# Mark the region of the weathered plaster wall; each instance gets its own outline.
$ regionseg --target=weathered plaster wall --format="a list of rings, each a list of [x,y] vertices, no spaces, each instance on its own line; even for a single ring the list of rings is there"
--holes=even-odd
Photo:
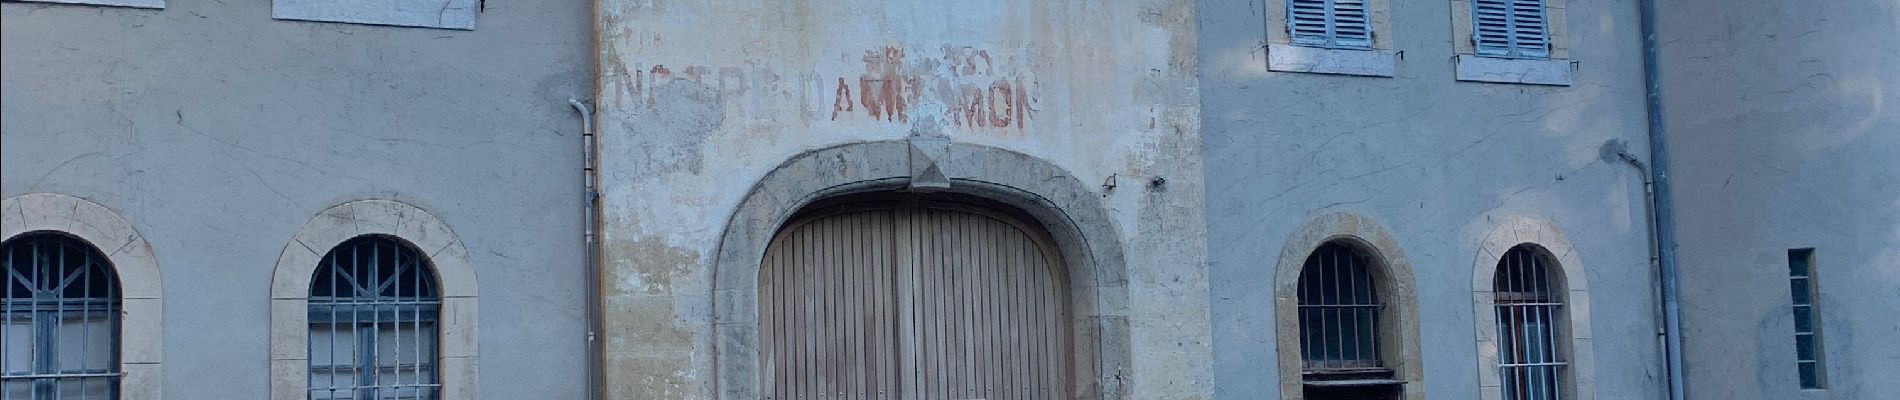
[[[1694,399],[1871,399],[1892,397],[1900,388],[1900,346],[1892,338],[1899,332],[1900,294],[1900,3],[1893,0],[1830,1],[1824,6],[1802,1],[1690,1],[1662,2],[1663,80],[1677,198],[1688,389]],[[1787,249],[1813,247],[1829,390],[1799,390],[1787,272]]]
[[[1201,399],[1211,394],[1205,276],[1198,102],[1192,2],[1184,0],[1145,1],[1128,4],[1028,1],[671,2],[616,0],[601,3],[601,127],[603,147],[608,392],[614,398],[710,398],[714,392],[713,267],[721,235],[742,199],[766,173],[800,153],[847,143],[898,140],[911,136],[944,136],[952,143],[996,147],[1044,159],[1090,187],[1112,180],[1118,186],[1096,193],[1107,217],[1077,222],[1111,228],[1127,251],[1130,346],[1137,356],[1131,370],[1116,373],[1132,398]],[[1158,189],[1148,185],[1156,177],[1166,180]]]
[[[1291,235],[1313,217],[1338,210],[1362,214],[1390,231],[1412,267],[1419,304],[1424,393],[1427,399],[1480,399],[1473,322],[1473,306],[1471,269],[1487,232],[1516,216],[1550,220],[1575,246],[1589,282],[1595,365],[1596,399],[1655,399],[1660,392],[1641,174],[1604,150],[1625,142],[1633,154],[1647,155],[1636,8],[1633,0],[1569,1],[1566,20],[1574,85],[1559,87],[1454,81],[1453,42],[1469,39],[1452,36],[1452,8],[1441,2],[1393,2],[1391,28],[1382,32],[1402,54],[1393,79],[1267,71],[1262,47],[1269,29],[1259,0],[1199,0],[1198,9],[1204,155],[1207,161],[1209,258],[1217,397],[1241,399],[1278,399],[1278,374],[1298,374],[1275,366],[1275,339],[1274,310],[1275,263]]]
[[[389,198],[417,205],[443,220],[463,240],[480,281],[481,397],[490,399],[583,398],[584,346],[578,120],[564,101],[591,93],[591,2],[489,3],[474,32],[271,20],[269,1],[172,2],[163,10],[15,3],[0,6],[0,197],[33,192],[65,193],[95,201],[123,215],[152,246],[164,283],[164,394],[173,399],[266,399],[268,294],[273,265],[297,229],[323,209],[357,198]]]

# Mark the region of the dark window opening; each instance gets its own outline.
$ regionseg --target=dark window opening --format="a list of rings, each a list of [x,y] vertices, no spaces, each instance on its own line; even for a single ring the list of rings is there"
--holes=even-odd
[[[1553,400],[1561,398],[1566,362],[1560,348],[1567,337],[1562,331],[1564,320],[1563,299],[1554,260],[1546,253],[1530,245],[1520,245],[1511,249],[1499,260],[1494,277],[1495,314],[1498,328],[1498,370],[1503,398],[1513,400]]]
[[[1347,245],[1328,242],[1315,251],[1305,262],[1298,285],[1302,372],[1306,396],[1310,399],[1342,399],[1349,400],[1396,399],[1401,388],[1392,369],[1386,365],[1382,356],[1382,329],[1384,305],[1380,300],[1370,263],[1364,255]]]
[[[1788,254],[1793,320],[1795,328],[1795,342],[1798,380],[1803,389],[1825,389],[1825,374],[1819,321],[1815,293],[1818,287],[1814,280],[1813,271],[1813,248],[1789,250]]]
[[[367,235],[343,242],[323,257],[313,277],[309,300],[309,399],[435,399],[440,391],[437,369],[440,300],[431,263],[412,247],[394,238]]]
[[[89,244],[71,237],[54,233],[29,233],[0,244],[0,254],[7,283],[1,308],[5,323],[0,328],[0,385],[0,397],[10,399],[46,400],[84,398],[118,399],[120,390],[119,349],[121,317],[121,299],[116,276],[105,256]]]

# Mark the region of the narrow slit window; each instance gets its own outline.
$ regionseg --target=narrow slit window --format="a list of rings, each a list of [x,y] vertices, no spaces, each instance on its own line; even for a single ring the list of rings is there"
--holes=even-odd
[[[432,264],[406,243],[388,237],[366,236],[355,238],[338,245],[322,258],[311,283],[309,302],[309,399],[438,399],[440,391],[437,371],[438,323],[441,304]]]
[[[1551,47],[1545,0],[1472,0],[1473,42],[1478,56],[1508,58],[1533,59],[1549,58]]]
[[[1314,47],[1348,49],[1371,49],[1372,30],[1368,8],[1365,0],[1287,0],[1287,20],[1288,30],[1293,44]]]
[[[1396,399],[1399,387],[1393,370],[1384,362],[1382,344],[1385,305],[1381,302],[1375,277],[1369,259],[1350,246],[1339,243],[1327,243],[1316,250],[1305,262],[1298,284],[1298,302],[1303,380],[1307,399]]]
[[[1556,400],[1564,397],[1567,361],[1560,344],[1569,341],[1563,322],[1567,320],[1561,283],[1555,275],[1555,263],[1547,253],[1529,245],[1519,245],[1510,250],[1499,260],[1493,280],[1493,290],[1498,331],[1498,367],[1502,398],[1512,400]]]
[[[1813,269],[1813,248],[1789,250],[1788,256],[1796,353],[1798,379],[1801,387],[1805,389],[1825,389],[1825,371],[1823,362],[1823,349],[1820,334],[1821,330],[1816,301],[1817,286],[1814,280]]]
[[[3,306],[5,322],[0,331],[0,362],[4,367],[0,377],[0,397],[8,399],[49,400],[56,399],[118,399],[120,388],[119,348],[121,316],[121,300],[117,279],[111,265],[99,251],[83,241],[55,233],[29,233],[0,245],[0,263],[4,263],[6,286]]]

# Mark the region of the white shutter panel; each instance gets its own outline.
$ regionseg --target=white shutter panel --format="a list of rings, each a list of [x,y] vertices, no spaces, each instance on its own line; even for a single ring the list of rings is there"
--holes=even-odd
[[[1288,0],[1288,30],[1294,44],[1319,47],[1369,49],[1371,45],[1371,30],[1369,13],[1363,0]]]
[[[1518,58],[1544,58],[1549,56],[1549,47],[1543,0],[1473,0],[1473,42],[1479,55]]]

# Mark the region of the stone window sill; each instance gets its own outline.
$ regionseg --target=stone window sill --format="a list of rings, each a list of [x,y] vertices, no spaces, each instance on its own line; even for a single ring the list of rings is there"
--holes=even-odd
[[[1460,81],[1565,86],[1572,85],[1571,68],[1571,61],[1560,59],[1509,59],[1477,56],[1466,54],[1456,56],[1456,79]]]
[[[272,18],[277,19],[433,28],[464,30],[474,30],[479,5],[477,0],[272,0]]]
[[[26,2],[73,4],[107,6],[137,8],[160,9],[165,8],[165,0],[20,0]]]
[[[1270,44],[1267,49],[1268,67],[1269,71],[1384,77],[1393,77],[1395,72],[1396,58],[1394,53],[1380,50],[1363,50],[1331,49],[1281,44]]]

